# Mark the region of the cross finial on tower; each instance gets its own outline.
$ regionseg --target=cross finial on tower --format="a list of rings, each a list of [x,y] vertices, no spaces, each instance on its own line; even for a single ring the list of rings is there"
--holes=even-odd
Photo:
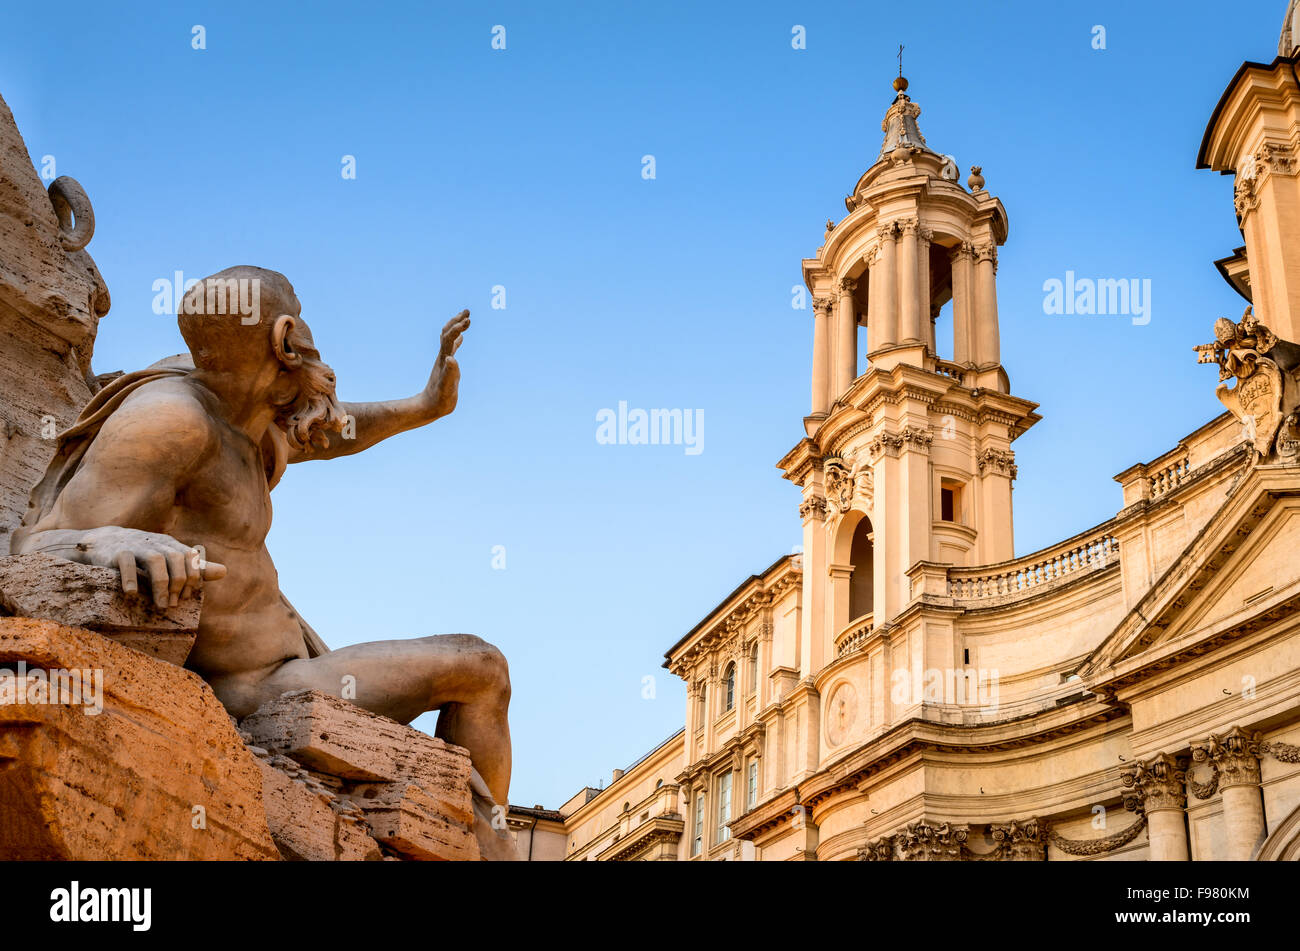
[[[903,56],[904,46],[900,43],[898,56],[899,64],[899,74],[897,79],[893,83],[893,88],[901,94],[908,88],[908,82],[903,75]]]

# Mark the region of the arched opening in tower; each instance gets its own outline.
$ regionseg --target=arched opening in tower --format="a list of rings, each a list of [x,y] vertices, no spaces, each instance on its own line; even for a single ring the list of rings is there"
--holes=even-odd
[[[873,612],[874,584],[874,535],[870,519],[864,516],[856,525],[852,538],[850,552],[850,562],[853,566],[849,594],[849,618],[855,620]]]

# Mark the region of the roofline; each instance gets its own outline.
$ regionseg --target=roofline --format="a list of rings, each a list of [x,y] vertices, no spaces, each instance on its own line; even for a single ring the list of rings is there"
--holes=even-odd
[[[785,554],[780,557],[762,572],[752,575],[739,584],[735,589],[722,599],[715,608],[674,644],[664,655],[665,660],[661,667],[668,668],[673,654],[677,651],[720,614],[726,606],[746,588],[756,582],[760,582],[778,568],[784,562],[794,560],[796,554]]]
[[[1253,299],[1252,295],[1244,293],[1231,278],[1228,273],[1227,265],[1238,260],[1247,260],[1246,247],[1242,246],[1235,249],[1232,255],[1213,261],[1213,263],[1217,271],[1234,292],[1253,304]]]
[[[1249,60],[1243,63],[1228,84],[1215,107],[1208,122],[1198,151],[1196,169],[1207,169],[1211,167],[1206,160],[1211,135],[1227,102],[1241,79],[1251,69],[1274,71],[1280,63],[1286,63],[1291,66],[1294,74],[1296,62],[1300,58],[1300,54],[1290,57],[1277,56],[1271,63],[1262,63]],[[1220,174],[1231,174],[1236,170],[1225,170]]]

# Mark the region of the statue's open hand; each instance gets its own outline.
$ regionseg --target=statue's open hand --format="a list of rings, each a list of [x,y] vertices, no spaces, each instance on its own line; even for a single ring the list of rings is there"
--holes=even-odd
[[[469,310],[464,310],[448,321],[442,330],[439,353],[425,392],[426,399],[430,401],[430,409],[435,418],[447,415],[455,409],[457,403],[460,372],[455,353],[463,341],[463,335],[470,325]]]
[[[147,577],[154,602],[160,608],[177,605],[179,600],[201,590],[203,582],[217,580],[225,576],[227,570],[220,563],[205,561],[202,548],[184,545],[167,535],[113,526],[86,531],[77,545],[78,559],[88,564],[119,568],[123,592],[134,595],[139,589],[138,575],[142,571]]]

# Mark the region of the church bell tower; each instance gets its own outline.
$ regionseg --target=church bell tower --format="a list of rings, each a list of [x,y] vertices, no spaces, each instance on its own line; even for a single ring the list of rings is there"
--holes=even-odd
[[[919,129],[920,106],[909,97],[901,70],[881,126],[884,142],[845,200],[846,217],[827,222],[824,245],[801,265],[813,302],[811,408],[803,423],[807,437],[778,464],[803,491],[805,601],[802,666],[812,674],[873,632],[889,627],[916,597],[915,574],[927,562],[974,566],[1014,557],[1011,488],[1017,471],[1010,443],[1039,419],[1034,404],[1013,396],[1001,359],[996,279],[998,250],[1008,237],[1008,215],[975,166],[963,187],[955,160],[932,149]]]

